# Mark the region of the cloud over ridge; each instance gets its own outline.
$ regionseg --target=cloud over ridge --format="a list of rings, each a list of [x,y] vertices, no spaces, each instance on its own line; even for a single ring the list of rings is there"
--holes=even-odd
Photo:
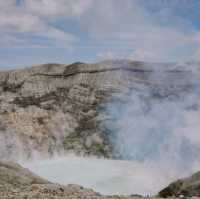
[[[137,60],[154,61],[178,61],[199,60],[200,42],[200,25],[198,21],[198,12],[200,5],[195,0],[185,3],[179,0],[175,1],[163,1],[159,0],[155,1],[121,0],[104,0],[100,1],[96,0],[60,0],[56,1],[50,0],[10,0],[6,1],[0,0],[0,42],[2,51],[5,48],[11,51],[10,56],[14,56],[12,50],[13,47],[22,49],[35,48],[35,50],[27,51],[28,55],[40,48],[46,48],[47,57],[43,61],[51,60],[50,52],[52,52],[52,48],[60,49],[64,49],[62,53],[55,52],[56,60],[63,60],[62,54],[66,56],[65,60],[72,60],[79,59],[85,61],[100,59],[104,56],[109,55],[109,58],[129,58]],[[22,52],[18,57],[23,57]]]

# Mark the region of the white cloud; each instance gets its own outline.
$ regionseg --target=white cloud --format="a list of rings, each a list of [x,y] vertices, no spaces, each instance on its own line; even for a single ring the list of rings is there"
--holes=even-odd
[[[0,26],[2,30],[7,31],[24,32],[37,32],[41,30],[44,26],[45,24],[36,16],[30,15],[32,14],[16,12],[12,14],[13,13],[9,13],[9,17],[7,13],[3,12],[1,12],[0,15]]]
[[[117,54],[111,51],[104,51],[106,52],[101,52],[97,54],[97,57],[101,59],[102,60],[104,60],[109,59],[107,60],[111,59],[114,59],[119,58]]]
[[[0,44],[8,44],[5,46],[11,46],[24,43],[28,46],[38,44],[42,45],[39,40],[48,40],[47,44],[48,43],[50,44],[54,43],[54,45],[59,46],[66,47],[76,40],[75,36],[58,28],[56,28],[52,25],[51,25],[47,19],[43,19],[38,13],[31,12],[27,7],[21,6],[17,6],[15,0],[9,0],[7,1],[0,1],[0,32],[1,38],[7,38],[7,41],[0,39]],[[38,37],[38,39],[35,43],[30,42],[31,37]],[[21,48],[21,45],[17,46]],[[7,37],[4,36],[7,35]]]
[[[79,16],[88,9],[92,1],[93,0],[61,0],[57,1],[53,0],[24,0],[24,5],[27,10],[31,12],[41,16],[52,17],[59,17],[63,16],[64,17],[68,17]]]
[[[130,59],[137,60],[147,60],[145,61],[156,59],[157,57],[157,55],[152,51],[147,51],[143,49],[137,49],[131,56],[130,54]]]
[[[4,8],[3,9],[12,7],[16,5],[16,1],[14,0],[9,0],[5,1],[1,0],[0,3],[0,8]]]
[[[5,38],[5,35],[13,38],[6,42],[13,46],[13,40],[20,40],[14,43],[20,47],[22,40],[28,45],[46,45],[67,47],[76,42],[75,52],[86,46],[92,46],[93,50],[103,46],[102,50],[98,54],[105,54],[107,49],[111,49],[109,54],[116,55],[122,58],[126,58],[139,59],[151,61],[168,61],[193,59],[198,56],[200,49],[200,31],[196,30],[183,18],[170,12],[171,8],[177,6],[177,4],[166,5],[163,9],[161,9],[155,14],[148,11],[144,5],[146,1],[130,0],[83,0],[22,0],[20,6],[16,4],[16,0],[0,0],[0,36]],[[153,7],[162,7],[160,3],[151,2]],[[34,36],[39,38],[37,41],[30,38]],[[0,43],[6,43],[1,38]],[[162,19],[165,23],[161,24]]]
[[[107,46],[111,45],[115,42],[116,50],[122,46],[127,47],[127,52],[131,47],[133,51],[125,56],[130,58],[130,54],[136,59],[140,59],[158,61],[162,60],[163,61],[186,60],[192,56],[197,49],[192,48],[200,42],[199,34],[200,32],[188,26],[188,23],[179,17],[172,15],[170,19],[174,18],[174,19],[169,26],[168,18],[170,11],[165,8],[165,15],[162,16],[168,24],[164,25],[160,23],[160,18],[154,16],[146,10],[136,1],[129,0],[125,1],[119,0],[109,0],[107,1],[94,1],[90,10],[86,13],[84,13],[84,18],[80,22],[92,39],[100,44],[103,43],[107,43]]]
[[[198,49],[191,58],[192,58],[192,60],[196,61],[200,61],[200,49]]]

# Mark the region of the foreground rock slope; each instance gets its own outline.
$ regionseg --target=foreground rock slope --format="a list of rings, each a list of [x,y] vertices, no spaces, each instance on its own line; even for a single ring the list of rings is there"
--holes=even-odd
[[[106,61],[94,64],[75,63],[70,65],[47,64],[19,70],[4,71],[0,72],[0,143],[1,147],[0,158],[8,158],[12,159],[27,158],[40,154],[48,156],[57,153],[74,152],[78,154],[89,155],[94,155],[108,157],[118,156],[113,153],[113,147],[109,140],[109,131],[101,124],[109,118],[102,110],[102,105],[114,100],[123,104],[126,102],[127,96],[141,85],[151,87],[155,95],[161,97],[176,93],[189,88],[190,84],[185,84],[185,79],[189,76],[187,71],[179,70],[178,66],[171,64],[162,64],[166,69],[165,73],[168,77],[166,82],[160,82],[159,78],[155,79],[152,75],[160,66],[160,64],[149,64],[141,62],[134,62],[126,60],[119,61]],[[169,80],[176,80],[178,83],[174,87]],[[159,77],[160,73],[156,76]]]
[[[200,197],[200,171],[191,176],[183,179],[180,179],[170,184],[170,185],[159,192],[159,196],[162,197],[178,196],[182,195],[190,197],[195,196],[196,196]]]
[[[4,162],[0,161],[0,198],[3,199],[39,199],[56,198],[54,199],[77,198],[100,198],[98,194],[97,194],[91,190],[84,189],[81,187],[74,185],[63,186],[56,184],[51,183],[33,174],[28,170],[24,168],[17,164],[9,162]]]

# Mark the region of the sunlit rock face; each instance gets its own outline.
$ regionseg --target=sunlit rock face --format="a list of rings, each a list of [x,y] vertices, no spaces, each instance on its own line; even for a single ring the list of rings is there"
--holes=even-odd
[[[175,64],[170,64],[134,62],[126,60],[118,61],[106,61],[94,64],[75,63],[70,65],[49,64],[31,67],[26,69],[0,72],[0,157],[14,159],[35,157],[42,156],[50,156],[54,154],[64,154],[70,152],[82,155],[94,155],[104,157],[109,157],[131,159],[143,159],[143,154],[138,157],[129,154],[129,149],[125,147],[130,145],[125,143],[123,150],[118,147],[118,143],[122,137],[118,135],[125,135],[123,130],[117,131],[114,124],[122,119],[113,114],[113,110],[120,110],[128,106],[136,104],[136,100],[131,97],[136,93],[142,93],[142,99],[148,99],[144,102],[147,109],[150,105],[148,98],[160,100],[166,98],[174,99],[187,94],[196,87],[197,72],[190,71],[190,64],[181,65]],[[145,97],[143,94],[148,91],[152,95]],[[196,108],[196,104],[192,103],[192,107]],[[129,140],[134,140],[132,136]],[[115,112],[119,115],[121,112]]]

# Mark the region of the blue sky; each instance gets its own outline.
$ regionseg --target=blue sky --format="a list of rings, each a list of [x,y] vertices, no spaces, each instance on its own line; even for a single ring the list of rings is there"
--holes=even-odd
[[[21,67],[50,62],[69,63],[76,61],[93,62],[104,59],[128,59],[148,61],[200,61],[200,0],[5,0],[0,0],[0,69]]]

